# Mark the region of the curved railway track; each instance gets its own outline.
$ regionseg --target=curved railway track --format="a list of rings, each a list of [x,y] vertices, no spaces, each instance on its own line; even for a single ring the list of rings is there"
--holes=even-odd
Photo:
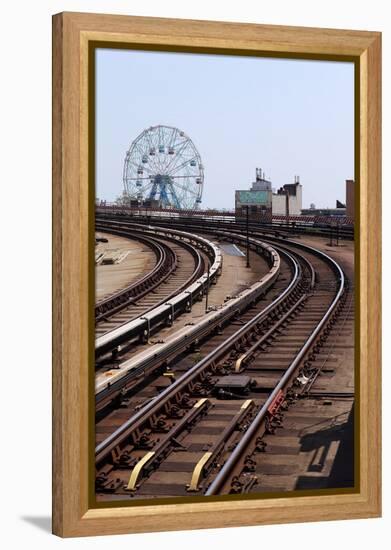
[[[187,213],[163,211],[150,211],[144,208],[131,210],[115,207],[98,207],[97,212],[99,216],[113,219],[124,220],[129,219],[137,223],[155,223],[163,226],[172,221],[187,224],[189,220],[200,225],[211,224],[223,226],[232,230],[239,229],[245,233],[247,222],[245,216],[241,217],[231,213],[222,214],[218,212],[208,214],[199,212]],[[261,222],[250,217],[249,223],[250,231],[257,231],[260,227],[271,234],[277,233],[290,237],[300,234],[305,235],[325,236],[325,238],[354,240],[354,227],[349,220],[346,225],[343,218],[324,217],[320,220],[316,221],[310,218],[297,220],[280,216],[281,220],[265,221]]]
[[[177,257],[174,251],[169,246],[154,239],[139,235],[132,235],[122,232],[121,236],[125,236],[129,239],[135,239],[148,246],[155,255],[156,261],[153,269],[131,284],[109,295],[98,301],[95,306],[95,324],[98,325],[103,321],[107,323],[113,315],[135,304],[149,292],[153,291],[157,286],[167,279],[177,266]],[[98,225],[97,230],[100,226],[103,234],[108,229],[103,225]]]
[[[258,456],[264,456],[268,438],[281,424],[283,418],[303,394],[311,392],[322,369],[321,364],[330,354],[325,352],[343,319],[347,320],[351,295],[345,276],[339,265],[326,254],[302,244],[274,238],[269,241],[280,261],[279,275],[258,301],[254,300],[225,325],[221,325],[170,361],[163,361],[159,370],[154,369],[137,385],[126,388],[126,379],[119,383],[125,389],[113,408],[97,416],[96,491],[98,500],[175,496],[243,493],[258,490],[263,476],[258,474]],[[221,231],[218,236],[235,241],[239,235]]]
[[[95,311],[96,326],[95,331],[97,338],[119,327],[133,319],[143,316],[154,308],[166,302],[184,290],[204,273],[206,264],[210,259],[204,250],[200,250],[193,245],[183,241],[178,242],[170,237],[160,238],[143,235],[140,230],[120,230],[109,223],[103,223],[97,222],[96,230],[132,239],[136,238],[147,244],[154,250],[157,260],[155,267],[147,274],[130,286],[123,289],[96,304]]]
[[[197,350],[198,344],[216,332],[225,334],[230,328],[227,324],[233,320],[232,328],[238,323],[245,323],[241,315],[247,315],[247,320],[253,316],[252,312],[246,313],[247,309],[253,307],[256,301],[262,298],[269,287],[274,284],[280,274],[280,264],[278,256],[271,248],[255,241],[252,246],[260,256],[264,256],[270,267],[270,271],[259,280],[236,296],[232,296],[223,305],[216,309],[212,308],[202,320],[196,323],[188,323],[165,342],[155,343],[145,351],[135,356],[131,350],[130,355],[125,353],[124,361],[120,366],[119,370],[110,370],[96,383],[96,409],[99,413],[107,408],[122,407],[129,391],[134,391],[135,387],[151,384],[150,374],[154,379],[155,371],[159,372],[174,361],[178,357],[186,353],[191,349]],[[132,401],[132,407],[140,404]]]

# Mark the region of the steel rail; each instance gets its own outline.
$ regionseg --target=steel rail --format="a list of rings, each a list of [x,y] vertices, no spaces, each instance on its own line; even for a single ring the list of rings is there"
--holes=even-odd
[[[222,487],[226,484],[238,462],[244,457],[250,444],[259,431],[266,418],[267,413],[270,406],[276,398],[280,391],[283,391],[291,380],[298,367],[326,323],[334,311],[344,291],[345,281],[344,273],[338,263],[332,258],[326,254],[311,247],[307,248],[311,250],[315,251],[322,255],[328,263],[332,264],[339,275],[339,287],[335,297],[322,319],[317,325],[280,380],[254,419],[236,447],[223,466],[205,493],[206,496],[220,494]]]
[[[150,311],[166,302],[184,290],[202,274],[205,266],[202,258],[198,250],[191,245],[181,240],[180,245],[187,250],[193,256],[195,263],[195,267],[192,273],[184,283],[183,283],[171,293],[167,295],[161,300],[150,307],[142,310],[136,317],[141,317]],[[175,259],[167,274],[150,287],[136,298],[140,299],[163,282],[178,266],[178,260],[174,252],[168,247],[169,252]],[[128,236],[127,232],[122,230],[120,231],[111,227],[106,226],[103,230],[101,225],[97,225],[100,231],[102,231],[126,237]],[[120,310],[136,301],[135,299],[117,309]],[[172,237],[167,237],[167,240],[177,243],[179,242],[175,239],[170,238]],[[125,325],[127,321],[120,324],[115,328]],[[133,230],[133,234],[137,234],[137,231]],[[156,279],[156,275],[154,275],[153,279]],[[107,331],[107,335],[112,331]],[[104,317],[108,315],[107,314],[102,316]]]
[[[118,445],[119,441],[128,435],[129,431],[133,431],[140,424],[146,421],[146,415],[150,416],[156,413],[168,400],[174,396],[185,387],[197,376],[226,354],[229,349],[245,334],[256,324],[262,321],[297,285],[301,272],[299,263],[290,254],[289,256],[294,268],[292,279],[288,286],[276,299],[242,327],[195,365],[148,403],[96,447],[96,452],[97,461],[104,458],[103,454],[107,455],[114,446]]]
[[[288,245],[293,245],[304,250],[310,251],[313,255],[322,255],[323,253],[317,249],[299,242],[285,238],[287,237],[282,238],[273,234],[266,236],[264,231],[257,226],[256,227],[252,234],[257,237],[261,238],[265,242],[271,242],[271,244],[278,243],[279,247],[283,247],[285,242]],[[218,237],[223,237],[227,234],[232,240],[232,235],[235,234],[239,236],[241,235],[240,230],[230,227],[229,231],[216,229],[215,227],[209,228],[204,222],[201,229],[203,233],[212,234]],[[200,229],[197,224],[192,225],[187,222],[186,227],[195,231]],[[312,281],[311,286],[313,287],[315,283],[315,272],[311,266],[312,274]],[[174,225],[181,225],[174,220],[169,221],[174,221]],[[212,222],[211,225],[215,226],[216,222]],[[120,222],[127,224],[134,222]],[[152,220],[148,220],[149,225]],[[217,222],[217,225],[221,224],[221,222]]]
[[[181,331],[179,336],[175,337],[168,343],[155,347],[147,352],[147,358],[143,353],[140,360],[130,359],[121,365],[121,371],[105,382],[97,388],[96,395],[97,405],[107,400],[109,395],[114,395],[122,386],[127,384],[139,373],[147,372],[158,364],[176,356],[196,340],[200,340],[216,327],[223,325],[253,302],[273,284],[279,272],[280,266],[280,258],[273,248],[250,238],[250,245],[260,253],[264,255],[271,266],[271,271],[259,281],[244,291],[236,298],[232,298],[217,311],[211,312],[195,326],[187,329],[185,334]],[[287,256],[288,260],[293,261]]]
[[[125,238],[138,240],[151,248],[156,256],[157,261],[152,270],[126,287],[97,302],[95,306],[95,322],[108,317],[130,305],[136,302],[163,282],[177,267],[177,258],[173,251],[167,246],[166,247],[157,241],[140,235],[120,234]],[[108,228],[99,224],[96,228],[100,231],[109,234],[119,234],[115,232],[111,233]]]
[[[313,332],[310,338],[306,342],[299,353],[286,372],[260,411],[255,418],[256,420],[261,413],[269,408],[281,389],[290,381],[292,376],[298,367],[301,361],[329,318],[333,312],[343,292],[344,286],[344,275],[339,265],[332,258],[318,250],[308,246],[293,241],[288,243],[311,252],[322,257],[331,263],[339,278],[339,288],[333,301],[326,313]],[[181,382],[186,383],[182,377],[144,407],[153,408],[151,415],[159,411],[162,404],[160,399],[167,391],[172,390],[174,385]],[[148,411],[143,407],[137,414],[133,416],[133,420],[137,421],[137,416],[140,415],[139,419],[141,424],[147,421],[144,415],[144,420],[141,416],[143,412],[147,415]],[[106,450],[102,449],[106,440],[96,449],[100,460],[102,460],[102,454],[107,454]],[[217,480],[217,476],[216,479],[208,489],[207,496],[213,489],[213,484]],[[313,286],[314,280],[314,272],[312,267],[312,274],[310,278],[312,282],[311,286]],[[240,443],[227,461],[226,465],[239,447]],[[115,437],[116,433],[124,427],[122,425],[111,437]],[[118,437],[117,440],[111,443],[115,445],[119,444]],[[241,333],[245,327],[242,327],[236,334]],[[193,372],[197,366],[196,364],[189,372]],[[242,440],[246,437],[249,430],[252,429],[252,424]],[[226,345],[225,341],[218,349]],[[243,458],[243,452],[238,459]],[[214,491],[209,494],[217,494]],[[307,265],[310,265],[307,259]],[[179,387],[178,392],[182,389]],[[305,258],[301,255],[301,259]],[[157,407],[156,411],[153,407]],[[199,363],[202,363],[206,358]],[[260,422],[262,425],[262,418]]]
[[[143,211],[130,211],[119,208],[109,207],[97,207],[97,214],[100,216],[121,219],[134,219],[149,221],[156,220],[156,223],[164,224],[168,221],[187,223],[191,222],[203,225],[208,222],[222,226],[227,225],[231,230],[235,225],[243,230],[246,226],[245,218],[233,215],[227,216],[208,215],[204,214],[200,215],[196,212],[188,214],[163,212],[155,211],[149,212],[147,208]],[[301,233],[302,234],[330,236],[330,230],[335,238],[336,237],[337,226],[313,224],[313,221],[305,222],[299,222],[295,221],[293,226],[292,221],[278,220],[271,222],[250,220],[249,227],[251,231],[262,228],[266,231],[278,231],[282,234],[289,235]],[[339,238],[354,239],[354,226],[348,225],[340,225],[338,228],[338,234]]]
[[[311,391],[312,387],[326,364],[335,348],[335,341],[329,349],[328,353],[326,357],[323,361],[321,366],[316,369],[315,373],[312,374],[310,379],[302,389],[302,395],[308,395]],[[341,330],[343,330],[347,322],[348,316],[351,312],[354,300],[354,293],[352,293],[350,297],[349,303],[342,322]]]
[[[223,237],[227,235],[231,238],[233,233],[241,237],[241,228],[233,227],[231,222],[229,222],[229,231],[224,229],[219,229],[219,227],[224,226],[224,222],[210,220],[212,228],[208,227],[203,219],[201,229],[198,223],[201,220],[195,219],[191,219],[190,224],[188,220],[185,224],[186,229],[193,229],[195,232],[200,230],[204,233],[210,233],[218,237]],[[295,241],[289,240],[285,237],[275,236],[275,230],[269,235],[270,231],[267,231],[265,236],[265,231],[257,225],[254,224],[251,228],[253,237],[254,236],[260,237],[265,242],[272,240],[274,245],[275,241],[282,247],[285,242],[289,244],[294,244],[298,247],[304,247],[311,248],[311,247]],[[121,221],[117,222],[122,225],[139,226],[146,226],[146,224],[140,223],[136,223],[133,221],[125,221],[124,216],[120,216]],[[311,279],[312,277],[311,287],[313,288],[315,281],[315,274],[314,270],[308,262],[306,262],[311,272]],[[174,219],[170,218],[171,225],[182,227],[182,220],[175,218]],[[151,227],[151,223],[156,221],[156,220],[147,219],[147,227]],[[317,249],[312,249],[313,253],[317,254]],[[165,228],[170,229],[170,225]],[[302,261],[306,261],[304,257]]]
[[[126,340],[142,336],[147,340],[153,330],[157,328],[163,321],[172,323],[175,317],[184,310],[191,310],[193,302],[202,297],[207,284],[214,281],[221,272],[222,266],[222,258],[219,248],[207,240],[189,233],[153,228],[149,232],[156,236],[163,236],[168,239],[173,239],[183,246],[189,246],[193,243],[198,243],[200,248],[207,251],[212,263],[208,273],[200,274],[205,269],[201,265],[202,260],[197,250],[197,269],[179,289],[151,308],[140,313],[137,317],[118,326],[95,340],[95,354],[98,356],[108,352]],[[120,229],[111,227],[112,231]],[[194,275],[199,276],[195,281]],[[145,232],[145,226],[141,226]]]

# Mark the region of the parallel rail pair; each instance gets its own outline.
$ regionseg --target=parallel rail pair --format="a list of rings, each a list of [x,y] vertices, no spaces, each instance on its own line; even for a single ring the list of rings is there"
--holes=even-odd
[[[130,235],[126,232],[117,232],[113,231],[114,234],[128,238],[136,239],[140,242],[148,246],[154,253],[156,258],[156,262],[152,270],[130,285],[97,302],[95,306],[95,323],[107,318],[137,301],[155,288],[170,276],[177,266],[177,257],[169,246],[165,246],[161,243],[152,239],[139,234],[134,234]],[[105,232],[106,228],[104,224],[97,224],[96,229],[101,232]]]
[[[152,333],[163,324],[172,324],[175,318],[183,312],[191,310],[193,302],[202,298],[208,286],[214,282],[221,272],[222,266],[222,258],[220,249],[207,240],[182,231],[178,231],[158,229],[147,229],[141,226],[123,227],[108,222],[104,223],[98,220],[96,226],[97,230],[104,231],[120,236],[133,238],[135,236],[154,241],[159,238],[165,241],[178,243],[193,255],[195,262],[195,267],[190,277],[173,292],[165,297],[150,308],[144,310],[135,318],[96,338],[95,345],[96,358],[113,350],[122,343],[138,339],[142,341],[147,341]],[[199,251],[203,251],[208,257],[210,265],[208,270]],[[149,292],[163,281],[156,281],[154,276],[154,282],[143,294]],[[177,265],[177,258],[171,265],[165,278],[170,275]],[[123,302],[120,308],[124,308],[130,302]],[[169,257],[170,253],[166,252],[165,257]],[[123,294],[127,294],[126,288]]]
[[[100,382],[96,384],[96,407],[97,411],[101,410],[143,379],[150,373],[173,360],[194,344],[203,340],[214,331],[219,330],[238,315],[263,297],[274,284],[280,274],[280,259],[278,253],[272,248],[252,238],[249,244],[255,251],[266,259],[270,267],[270,271],[258,281],[243,291],[238,296],[233,297],[218,309],[208,312],[199,322],[194,325],[187,326],[177,332],[165,342],[148,348],[136,356],[124,361],[118,370],[113,373],[110,379],[105,378]]]
[[[190,222],[197,224],[201,227],[209,224],[215,224],[221,227],[234,229],[235,227],[245,232],[247,224],[246,216],[236,216],[232,214],[227,216],[209,214],[205,213],[201,215],[188,215],[179,213],[159,212],[148,213],[144,211],[121,210],[121,208],[97,208],[97,213],[101,218],[106,217],[111,219],[126,220],[131,220],[137,223],[152,223],[166,226],[173,222],[178,222],[182,224]],[[249,224],[250,231],[260,229],[271,232],[278,232],[282,235],[289,237],[296,234],[303,234],[324,236],[334,239],[344,239],[353,240],[355,231],[353,222],[346,224],[343,219],[337,217],[328,219],[324,216],[317,224],[312,220],[305,221],[303,220],[283,219],[274,219],[273,222],[268,221],[256,220],[250,215]]]

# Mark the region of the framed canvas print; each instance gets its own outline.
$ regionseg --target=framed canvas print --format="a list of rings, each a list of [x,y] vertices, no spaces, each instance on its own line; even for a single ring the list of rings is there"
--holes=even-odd
[[[53,17],[53,239],[54,245],[53,438],[53,531],[60,537],[369,517],[380,515],[380,337],[381,33],[74,13],[62,13]]]

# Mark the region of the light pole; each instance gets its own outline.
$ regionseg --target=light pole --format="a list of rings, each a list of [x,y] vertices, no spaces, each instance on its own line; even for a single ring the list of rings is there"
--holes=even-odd
[[[250,267],[249,254],[249,205],[246,205],[246,267],[248,268]]]

